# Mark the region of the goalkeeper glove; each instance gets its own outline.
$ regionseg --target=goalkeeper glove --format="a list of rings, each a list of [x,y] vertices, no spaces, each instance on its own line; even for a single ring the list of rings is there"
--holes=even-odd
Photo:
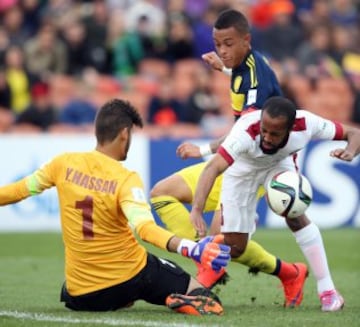
[[[202,264],[206,265],[212,268],[213,270],[218,271],[223,267],[227,266],[228,262],[231,260],[230,251],[230,247],[224,244],[218,244],[223,241],[223,236],[216,236],[208,236],[198,241],[197,243],[186,239],[182,239],[177,249],[177,252],[187,257],[191,258],[195,261]]]

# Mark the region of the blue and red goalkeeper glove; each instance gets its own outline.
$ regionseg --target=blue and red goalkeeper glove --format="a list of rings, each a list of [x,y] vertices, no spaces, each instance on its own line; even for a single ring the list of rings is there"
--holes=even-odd
[[[208,236],[196,242],[184,239],[181,242],[178,248],[178,253],[180,253],[184,256],[191,258],[195,261],[202,264],[207,265],[216,271],[219,271],[222,267],[226,267],[231,259],[230,252],[230,247],[224,244],[220,244],[223,242],[223,235],[217,235],[215,236]]]

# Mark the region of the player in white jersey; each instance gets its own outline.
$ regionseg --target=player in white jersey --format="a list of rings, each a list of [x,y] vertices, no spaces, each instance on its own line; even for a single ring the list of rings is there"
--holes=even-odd
[[[255,231],[256,193],[259,186],[268,183],[272,176],[283,170],[296,170],[296,153],[307,145],[312,139],[339,140],[347,140],[346,148],[333,150],[329,155],[345,161],[350,161],[360,153],[360,130],[343,124],[324,119],[319,116],[303,110],[297,110],[292,102],[282,97],[273,97],[266,101],[261,111],[255,111],[242,116],[236,123],[214,156],[208,163],[199,180],[195,194],[190,218],[200,236],[206,234],[206,224],[202,216],[204,205],[213,183],[218,175],[224,173],[221,195],[222,217],[222,223],[221,230],[224,235],[225,244],[230,245],[232,257],[237,257],[242,254],[252,233]],[[338,311],[344,306],[344,300],[335,287],[329,269],[325,250],[319,228],[308,219],[305,214],[297,218],[285,218],[287,223],[309,264],[317,282],[317,288],[323,311]]]

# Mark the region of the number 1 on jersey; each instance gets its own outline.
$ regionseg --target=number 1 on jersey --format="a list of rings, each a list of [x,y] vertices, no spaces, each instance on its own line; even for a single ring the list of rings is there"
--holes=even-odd
[[[80,201],[76,201],[75,206],[76,209],[78,209],[82,210],[82,216],[83,218],[82,227],[84,239],[91,239],[94,237],[93,226],[93,217],[92,219],[93,211],[93,198],[90,196],[86,196],[84,200]]]

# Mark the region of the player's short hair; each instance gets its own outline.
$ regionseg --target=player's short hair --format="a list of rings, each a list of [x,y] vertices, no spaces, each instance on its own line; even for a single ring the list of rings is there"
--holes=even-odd
[[[250,33],[250,28],[249,23],[246,17],[240,12],[236,10],[232,9],[228,9],[223,11],[222,11],[217,18],[214,24],[214,28],[219,29],[226,29],[232,27],[241,34],[245,34]]]
[[[281,96],[274,96],[266,100],[262,108],[263,113],[265,110],[269,116],[273,118],[275,118],[281,116],[287,118],[287,126],[289,130],[293,127],[295,121],[296,115],[296,107],[294,103],[288,99]]]
[[[95,132],[96,138],[99,144],[102,144],[107,141],[111,141],[115,139],[119,132],[121,130],[125,128],[132,128],[134,124],[139,127],[143,127],[143,122],[141,117],[137,110],[127,101],[119,99],[112,99],[104,104],[97,113],[95,120]]]

